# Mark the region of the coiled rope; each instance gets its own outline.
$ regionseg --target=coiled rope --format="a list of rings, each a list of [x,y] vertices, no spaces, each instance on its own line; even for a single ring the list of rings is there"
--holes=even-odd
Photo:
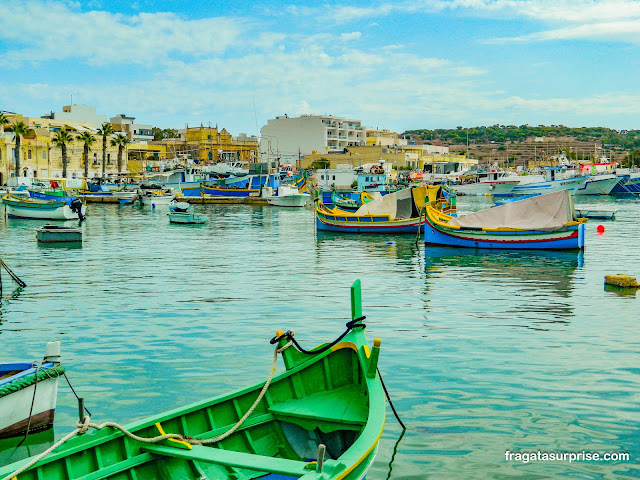
[[[204,445],[218,442],[228,437],[238,429],[251,414],[258,405],[264,396],[272,380],[276,370],[278,354],[290,347],[294,342],[288,341],[284,346],[274,348],[273,364],[271,371],[257,398],[249,409],[238,421],[234,426],[219,436],[209,439],[200,439],[180,434],[165,434],[154,437],[141,437],[127,430],[126,428],[115,422],[107,422],[100,424],[92,423],[89,416],[84,416],[83,421],[78,421],[76,425],[76,429],[68,434],[49,448],[9,475],[4,477],[0,480],[10,480],[22,473],[72,438],[77,435],[81,435],[87,432],[89,428],[100,430],[109,427],[119,430],[126,436],[138,442],[150,444],[170,439],[178,440],[193,445]]]

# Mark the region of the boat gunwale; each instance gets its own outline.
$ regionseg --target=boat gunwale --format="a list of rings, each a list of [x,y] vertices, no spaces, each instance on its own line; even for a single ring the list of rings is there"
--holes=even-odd
[[[377,372],[373,379],[366,376],[368,345],[362,329],[350,331],[341,342],[323,352],[316,354],[311,358],[284,371],[274,377],[273,382],[281,381],[303,371],[339,350],[347,348],[354,350],[360,366],[363,385],[367,388],[368,406],[367,421],[354,443],[336,460],[326,460],[325,466],[343,464],[344,468],[336,473],[335,480],[344,478],[364,460],[377,445],[382,434],[385,421],[385,405],[384,395]],[[256,384],[215,397],[207,399],[139,420],[126,425],[127,430],[134,432],[148,428],[160,423],[212,407],[223,402],[260,390],[264,386],[265,380]],[[80,443],[55,452],[37,462],[31,469],[35,469],[86,450],[93,449],[108,442],[122,438],[126,443],[127,437],[118,430],[103,430],[84,435]],[[28,462],[28,458],[0,468],[0,475],[9,474]],[[358,453],[365,448],[357,449],[365,442],[366,452],[358,458],[351,457]],[[311,470],[300,478],[314,478],[316,472]],[[358,340],[358,334],[363,337],[356,342],[348,341],[351,339]],[[375,411],[381,411],[382,415],[375,415]],[[127,459],[133,458],[137,455],[130,454]]]

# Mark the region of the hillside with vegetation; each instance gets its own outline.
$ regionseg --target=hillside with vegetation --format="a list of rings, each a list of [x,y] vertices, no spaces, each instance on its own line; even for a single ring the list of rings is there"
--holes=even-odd
[[[572,160],[585,161],[600,160],[603,156],[623,166],[640,165],[640,130],[627,130],[619,131],[602,127],[586,127],[574,128],[561,125],[539,126],[492,125],[467,128],[459,127],[452,129],[430,129],[408,130],[402,134],[404,138],[419,144],[449,145],[451,153],[465,154],[469,157],[477,159],[484,164],[498,164],[506,166],[526,165],[552,165],[556,157],[563,153]]]
[[[559,125],[546,126],[542,125],[537,126],[523,125],[519,126],[509,125],[495,125],[466,128],[460,126],[454,129],[439,129],[431,130],[427,129],[409,130],[403,133],[404,137],[418,138],[426,142],[435,141],[451,144],[462,145],[468,143],[484,143],[523,142],[535,138],[565,138],[569,137],[581,142],[593,142],[601,145],[630,151],[640,149],[640,130],[625,130],[619,131],[602,127],[584,127],[576,128]]]

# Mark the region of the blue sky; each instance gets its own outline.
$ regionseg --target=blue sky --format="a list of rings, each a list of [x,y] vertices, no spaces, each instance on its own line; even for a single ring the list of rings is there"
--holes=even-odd
[[[253,133],[275,115],[324,114],[360,119],[367,126],[396,130],[503,124],[563,124],[569,126],[602,126],[620,129],[640,129],[640,0],[505,0],[321,1],[273,2],[251,1],[220,2],[202,1],[94,0],[87,2],[32,0],[2,0],[0,8],[0,109],[37,117],[73,102],[96,106],[99,113],[110,117],[120,113],[135,116],[138,122],[176,128],[203,123],[225,127],[233,134]]]

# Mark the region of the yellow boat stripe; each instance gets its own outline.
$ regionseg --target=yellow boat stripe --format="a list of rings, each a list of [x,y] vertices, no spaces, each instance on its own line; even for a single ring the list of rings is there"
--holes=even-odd
[[[376,439],[371,446],[354,464],[339,475],[334,480],[339,480],[343,478],[347,475],[354,469],[361,464],[363,460],[367,457],[376,446],[378,444],[384,429],[386,418],[383,422],[382,427]]]

